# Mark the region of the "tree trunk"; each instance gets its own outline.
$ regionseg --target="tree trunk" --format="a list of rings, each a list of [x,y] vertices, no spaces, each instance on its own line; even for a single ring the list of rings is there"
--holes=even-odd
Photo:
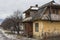
[[[17,28],[17,34],[19,34],[19,25]]]
[[[17,23],[17,34],[19,34],[20,28],[19,27],[19,23]]]

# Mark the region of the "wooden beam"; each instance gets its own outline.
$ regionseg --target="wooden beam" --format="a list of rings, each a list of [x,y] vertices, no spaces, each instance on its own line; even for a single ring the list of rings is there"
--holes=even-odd
[[[49,14],[49,19],[51,22],[51,18],[52,10],[51,5],[52,7],[52,2],[50,3]]]

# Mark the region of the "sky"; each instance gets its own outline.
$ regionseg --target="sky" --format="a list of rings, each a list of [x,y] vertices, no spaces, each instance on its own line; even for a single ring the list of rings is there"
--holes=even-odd
[[[22,12],[26,10],[31,6],[35,6],[33,5],[38,4],[40,6],[51,1],[52,0],[0,0],[0,19],[4,19],[9,16],[13,14],[15,12],[13,11],[20,10]],[[60,1],[60,0],[55,0],[58,4]]]

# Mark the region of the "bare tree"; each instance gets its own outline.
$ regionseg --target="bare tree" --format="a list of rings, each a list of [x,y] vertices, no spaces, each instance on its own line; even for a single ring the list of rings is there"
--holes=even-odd
[[[7,18],[2,22],[1,26],[4,27],[2,28],[7,30],[8,28],[10,31],[10,27],[13,26],[13,22],[9,19],[11,18]]]
[[[11,28],[12,30],[12,27],[15,32],[16,30],[18,35],[20,30],[19,24],[20,25],[22,25],[22,18],[23,20],[22,13],[18,10],[16,11],[15,11],[13,15],[5,19],[2,23],[2,27],[6,29],[10,29]]]
[[[20,25],[22,25],[22,21],[23,17],[22,19],[22,13],[18,10],[14,12],[13,16],[11,16],[11,20],[14,22],[14,26],[17,32],[18,35],[20,30],[19,24]]]

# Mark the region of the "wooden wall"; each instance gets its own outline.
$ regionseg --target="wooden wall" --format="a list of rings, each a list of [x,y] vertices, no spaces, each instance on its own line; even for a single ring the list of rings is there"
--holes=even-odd
[[[25,23],[25,32],[26,36],[30,37],[31,36],[33,35],[33,24],[31,23]]]

